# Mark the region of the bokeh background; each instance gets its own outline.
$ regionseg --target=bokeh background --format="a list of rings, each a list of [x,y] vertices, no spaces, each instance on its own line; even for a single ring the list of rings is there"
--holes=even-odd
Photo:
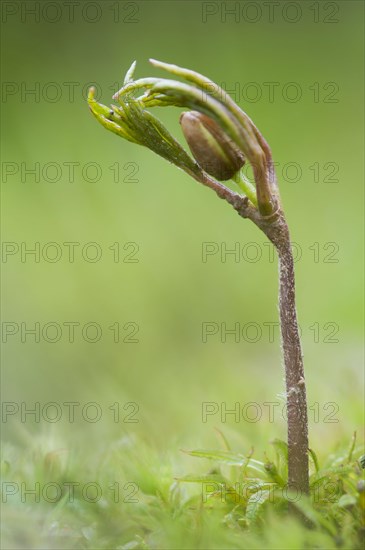
[[[136,77],[166,75],[148,64],[149,57],[197,70],[226,88],[262,131],[273,151],[282,198],[296,249],[297,304],[302,334],[309,403],[312,447],[325,454],[350,440],[353,431],[362,427],[363,235],[363,2],[226,2],[110,1],[74,3],[73,11],[62,2],[3,2],[2,101],[3,172],[2,253],[2,376],[3,398],[13,414],[3,417],[2,434],[9,446],[26,450],[38,438],[43,438],[49,450],[63,446],[87,457],[130,435],[159,451],[175,452],[178,470],[180,448],[217,447],[215,428],[221,429],[236,449],[246,453],[253,445],[261,456],[273,437],[285,437],[285,421],[276,411],[272,423],[266,402],[283,403],[283,375],[278,327],[271,342],[268,323],[277,323],[277,263],[257,228],[183,173],[148,150],[135,146],[102,129],[89,113],[85,99],[89,85],[96,85],[101,102],[108,104],[133,60],[137,60]],[[155,111],[182,143],[178,108]],[[233,415],[221,418],[222,407],[245,407],[252,402],[257,404],[237,420]],[[222,342],[222,323],[230,330],[237,322],[242,332],[237,342],[231,334]],[[216,402],[219,412],[202,421],[203,402]],[[84,404],[97,403],[103,416],[94,423],[84,417],[94,418],[95,406],[80,414]],[[214,322],[218,332],[203,342],[202,325]],[[202,260],[203,243],[213,243],[214,254]],[[74,422],[70,422],[66,402],[77,402]],[[39,341],[25,331],[38,323],[40,328]],[[20,412],[40,405],[40,418]],[[68,323],[75,323],[74,342],[70,341]],[[246,420],[259,409],[263,415],[255,422]],[[134,412],[138,422],[126,422],[126,414]],[[66,243],[75,243],[73,262]],[[115,326],[119,323],[119,342],[114,342]],[[95,343],[86,340],[96,338],[95,325],[102,333]],[[39,256],[24,253],[38,246]],[[239,256],[223,254],[234,247]],[[61,419],[49,422],[61,409]]]

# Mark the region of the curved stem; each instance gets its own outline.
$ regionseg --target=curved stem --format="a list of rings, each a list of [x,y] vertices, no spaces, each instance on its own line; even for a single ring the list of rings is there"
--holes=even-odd
[[[249,217],[265,234],[276,247],[279,259],[279,302],[282,348],[284,359],[287,403],[288,441],[288,485],[290,489],[301,494],[309,494],[308,426],[306,389],[300,339],[297,321],[295,298],[295,281],[294,264],[288,227],[283,212],[279,209],[270,217],[254,216],[251,210],[244,209],[241,204],[233,205],[242,217]]]

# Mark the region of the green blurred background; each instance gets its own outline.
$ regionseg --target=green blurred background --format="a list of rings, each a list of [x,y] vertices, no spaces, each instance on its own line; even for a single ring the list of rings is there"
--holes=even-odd
[[[246,452],[253,445],[261,454],[272,437],[285,437],[285,424],[280,413],[270,422],[266,402],[283,403],[283,373],[278,330],[270,343],[267,323],[277,322],[277,265],[257,228],[185,174],[148,151],[105,131],[90,115],[85,100],[88,85],[97,84],[99,99],[107,105],[133,60],[137,60],[136,77],[166,75],[147,64],[150,57],[197,70],[228,89],[269,141],[276,162],[281,193],[292,235],[302,254],[296,264],[298,313],[302,330],[311,424],[311,446],[334,448],[361,428],[362,419],[363,109],[363,2],[281,2],[275,7],[256,2],[105,2],[75,3],[73,17],[64,2],[41,3],[3,2],[2,105],[3,166],[3,274],[2,305],[3,336],[2,367],[3,399],[20,409],[2,423],[3,438],[11,444],[27,447],[35,436],[44,437],[50,450],[60,445],[86,454],[131,434],[162,451],[169,449],[179,455],[179,448],[217,446],[214,428],[221,428],[237,449]],[[223,423],[219,413],[202,422],[202,402],[225,403],[228,410],[255,401],[263,416],[255,423],[229,415]],[[235,343],[233,335],[221,342],[221,325],[256,323],[263,335],[255,343],[255,329]],[[59,422],[46,421],[57,409],[47,409],[39,419],[19,415],[22,407],[30,408],[55,401],[63,413]],[[156,112],[182,143],[178,108]],[[89,422],[80,414],[83,405],[96,401],[103,415],[98,422]],[[92,321],[103,330],[99,341],[90,344],[82,336],[81,328]],[[217,323],[219,332],[202,343],[203,322]],[[30,328],[39,322],[41,333],[39,342],[22,330],[21,323]],[[132,402],[138,405],[137,423],[122,421],[133,408],[122,408]],[[202,246],[215,242],[217,253],[202,261]],[[69,420],[65,402],[79,402],[73,424]],[[21,256],[22,247],[40,247],[39,262],[31,255]],[[239,247],[241,258],[219,255],[224,248]],[[54,326],[42,337],[42,328],[51,322],[63,329],[57,343]],[[137,342],[122,342],[135,326],[126,323],[138,324]],[[74,261],[69,261],[67,242],[77,243]],[[69,342],[67,323],[76,322],[74,342]],[[120,324],[120,343],[113,342],[113,323]],[[110,406],[118,402],[121,417],[116,423]],[[96,248],[86,244],[95,242],[102,258],[92,263]],[[39,163],[39,177],[25,172]],[[120,251],[120,261],[113,261],[117,245]],[[61,250],[59,261],[48,260]],[[74,178],[69,177],[70,162],[74,168]],[[92,326],[87,337],[95,338]],[[6,336],[11,327],[18,332]]]

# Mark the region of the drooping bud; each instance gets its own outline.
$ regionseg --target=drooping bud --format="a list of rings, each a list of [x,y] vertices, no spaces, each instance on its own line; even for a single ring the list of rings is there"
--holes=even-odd
[[[189,111],[181,114],[180,119],[181,127],[192,154],[197,162],[203,170],[218,180],[223,181],[231,179],[242,167],[245,162],[245,158],[243,154],[236,145],[225,133],[213,119],[197,111]]]

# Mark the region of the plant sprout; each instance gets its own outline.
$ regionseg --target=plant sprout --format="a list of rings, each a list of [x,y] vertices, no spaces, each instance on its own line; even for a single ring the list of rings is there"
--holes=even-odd
[[[218,85],[199,73],[173,65],[151,60],[152,65],[183,79],[145,78],[134,80],[135,61],[126,75],[123,86],[112,98],[118,102],[118,106],[106,107],[95,100],[95,90],[90,88],[88,102],[91,112],[105,128],[134,143],[145,146],[183,170],[197,181],[210,188],[221,198],[225,200],[244,218],[250,218],[275,246],[279,260],[279,300],[281,335],[285,369],[288,429],[288,488],[306,495],[309,491],[307,401],[301,347],[296,315],[294,265],[288,228],[282,207],[270,147],[252,121]],[[180,116],[182,130],[193,156],[192,158],[160,122],[147,109],[157,106],[173,106],[189,109]],[[241,171],[246,161],[252,166],[254,182],[250,182]],[[232,179],[241,192],[235,192],[221,182]]]

